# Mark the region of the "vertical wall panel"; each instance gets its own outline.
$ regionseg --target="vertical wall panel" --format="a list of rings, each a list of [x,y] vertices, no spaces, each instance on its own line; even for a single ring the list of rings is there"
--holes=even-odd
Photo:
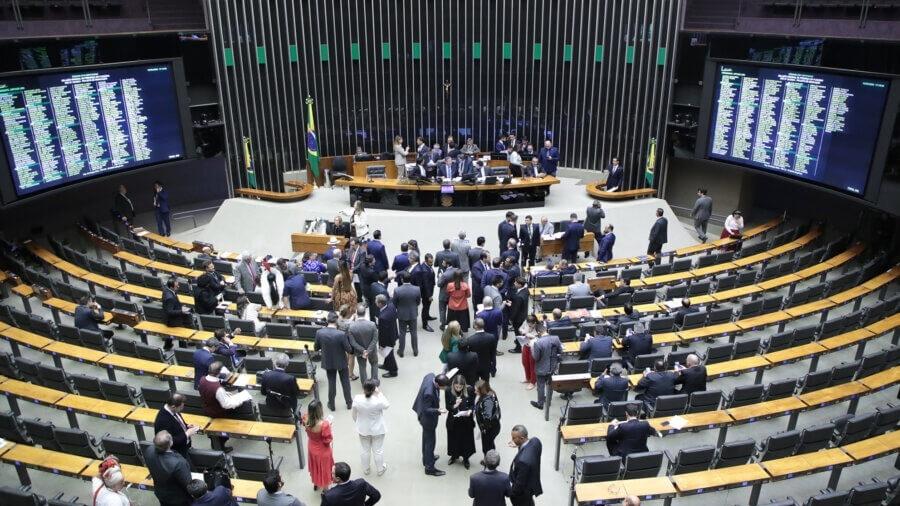
[[[627,187],[645,186],[644,172],[651,138],[658,140],[655,186],[664,180],[665,119],[671,102],[670,85],[683,0],[377,0],[204,0],[208,25],[213,37],[219,91],[226,128],[229,179],[235,187],[247,185],[241,139],[251,137],[258,184],[263,189],[284,190],[282,173],[305,167],[306,96],[314,97],[320,155],[351,154],[357,145],[372,153],[391,151],[391,138],[400,134],[411,147],[419,134],[431,145],[453,134],[461,143],[468,131],[483,150],[490,150],[501,133],[512,131],[540,147],[548,131],[562,152],[562,166],[599,170],[618,155],[626,169]],[[659,48],[664,48],[668,58],[658,65]],[[258,47],[267,55],[263,64],[257,59]],[[504,44],[511,44],[511,57],[504,58]],[[480,43],[480,58],[473,58],[474,44]],[[358,44],[358,59],[352,57],[351,44]],[[233,64],[225,62],[226,49],[233,56]],[[413,44],[420,44],[421,51],[414,57]],[[445,59],[445,43],[449,43],[450,57]],[[389,44],[389,58],[381,48]]]

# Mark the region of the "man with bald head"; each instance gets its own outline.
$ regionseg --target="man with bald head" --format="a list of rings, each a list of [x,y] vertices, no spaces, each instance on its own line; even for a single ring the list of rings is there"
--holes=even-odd
[[[706,391],[707,373],[706,368],[702,365],[698,356],[692,353],[687,356],[685,366],[677,365],[676,370],[677,376],[675,380],[675,385],[682,385],[678,393],[690,395],[694,392]]]
[[[154,484],[154,493],[161,504],[177,506],[189,506],[194,502],[188,491],[188,486],[192,480],[189,464],[183,456],[171,450],[172,444],[172,436],[168,431],[162,430],[155,435],[152,446],[147,447],[144,451],[145,462],[148,468]]]

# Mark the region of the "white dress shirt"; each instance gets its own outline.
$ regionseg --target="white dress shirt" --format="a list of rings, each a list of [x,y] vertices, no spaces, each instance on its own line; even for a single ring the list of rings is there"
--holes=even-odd
[[[744,228],[744,221],[742,216],[739,216],[736,220],[733,215],[729,215],[725,221],[724,226],[730,233],[735,234],[741,234]]]
[[[366,398],[364,394],[359,394],[355,396],[352,404],[352,416],[356,423],[358,433],[363,436],[375,436],[385,434],[386,431],[384,421],[384,410],[389,408],[390,404],[381,392],[377,392],[370,397]]]

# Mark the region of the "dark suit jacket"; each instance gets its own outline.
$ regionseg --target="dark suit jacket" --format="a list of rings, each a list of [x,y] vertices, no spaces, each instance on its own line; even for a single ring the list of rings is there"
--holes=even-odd
[[[514,332],[518,332],[519,327],[523,324],[527,317],[528,311],[529,293],[527,287],[523,287],[519,290],[511,295],[511,304],[509,308],[509,321],[512,323]]]
[[[695,313],[700,310],[696,307],[691,306],[686,308],[685,307],[679,308],[676,312],[674,316],[675,324],[680,326],[683,325],[685,316],[688,314]]]
[[[405,321],[414,321],[418,318],[419,307],[421,300],[421,294],[420,290],[417,286],[410,284],[404,284],[395,288],[392,300],[397,309],[398,319]]]
[[[343,370],[347,369],[346,353],[352,353],[353,350],[349,343],[349,338],[345,332],[336,328],[328,327],[317,330],[315,338],[315,350],[322,350],[321,357],[321,363],[323,368],[327,370]]]
[[[433,298],[435,285],[436,284],[434,268],[424,263],[419,263],[411,270],[411,284],[419,287],[421,298],[423,303],[429,299]]]
[[[167,213],[170,211],[169,204],[169,198],[167,190],[163,189],[159,192],[154,194],[156,202],[155,211],[161,213]]]
[[[351,228],[349,223],[343,223],[339,226],[332,222],[326,223],[326,234],[338,237],[342,237],[349,238],[351,234]]]
[[[493,334],[482,331],[483,332],[477,332],[468,337],[467,341],[470,351],[475,352],[478,357],[478,370],[482,375],[490,371],[495,359],[495,351],[497,346],[498,338]]]
[[[375,282],[370,285],[369,290],[370,302],[373,306],[375,303],[375,299],[378,295],[383,294],[387,297],[388,295],[388,291],[386,287],[380,282]],[[390,297],[387,299],[390,300]]]
[[[654,224],[651,229],[648,240],[651,242],[655,242],[661,244],[667,243],[667,219],[664,217],[659,217]]]
[[[683,369],[679,372],[675,381],[675,385],[682,385],[679,393],[690,395],[692,392],[706,391],[707,375],[706,368],[701,365]]]
[[[187,449],[191,447],[191,440],[187,436],[181,424],[175,417],[165,409],[161,408],[156,415],[153,426],[154,434],[164,430],[168,431],[171,435],[173,440],[172,450],[183,455],[187,453]],[[186,426],[188,424],[182,419]]]
[[[89,307],[82,305],[78,305],[75,310],[74,317],[74,323],[76,328],[96,331],[100,331],[98,324],[103,322],[104,314],[102,309],[96,312]]]
[[[610,232],[602,236],[598,249],[597,259],[602,262],[607,262],[613,258],[613,248],[616,238],[614,233]]]
[[[388,260],[384,244],[379,240],[372,240],[367,242],[367,253],[373,255],[375,262],[376,272],[387,271],[388,267]]]
[[[119,193],[116,193],[114,200],[114,210],[121,216],[130,220],[135,217],[135,213],[133,205],[129,198],[126,197]]]
[[[539,496],[543,493],[540,476],[540,464],[542,449],[542,442],[536,437],[532,437],[524,446],[520,448],[511,465],[509,474],[511,485],[510,498],[519,497]]]
[[[602,219],[605,218],[605,211],[601,208],[596,208],[592,206],[589,206],[586,211],[586,217],[584,223],[585,231],[594,233],[596,237],[599,237],[602,232]]]
[[[435,253],[435,265],[441,266],[443,261],[446,260],[448,266],[452,266],[460,269],[460,261],[459,256],[456,252],[448,250],[442,250]]]
[[[612,402],[627,400],[629,388],[629,382],[626,377],[609,375],[599,378],[596,382],[594,388],[594,394],[598,397],[598,401],[605,406]]]
[[[517,238],[517,231],[515,225],[505,220],[498,225],[498,227],[499,251],[503,251],[507,249],[508,240],[511,238]]]
[[[197,390],[200,380],[208,374],[209,365],[216,361],[216,358],[205,348],[198,348],[193,352],[194,374],[194,388]]]
[[[664,395],[671,395],[675,393],[675,382],[676,378],[674,373],[669,371],[660,372],[653,371],[642,377],[638,383],[637,389],[643,389],[643,398],[646,405],[651,406],[655,403],[657,397]]]
[[[625,457],[631,453],[648,452],[647,441],[648,437],[657,433],[649,423],[643,420],[632,419],[619,424],[614,427],[610,426],[607,433],[607,446],[610,454]]]
[[[507,504],[506,499],[509,495],[511,486],[508,474],[496,470],[490,471],[486,470],[471,475],[468,493],[470,498],[474,498],[472,506],[504,506]]]
[[[428,427],[432,428],[436,427],[440,413],[440,392],[434,381],[436,374],[430,373],[425,375],[422,381],[412,408],[416,412],[420,424],[424,427]]]
[[[221,485],[219,485],[193,502],[192,506],[236,506],[237,502],[233,496],[231,490]]]
[[[186,459],[177,453],[170,451],[159,454],[153,445],[144,450],[145,461],[154,483],[154,493],[162,505],[188,506],[194,501],[187,492],[186,488],[192,479],[189,465]]]
[[[473,265],[480,262],[481,255],[484,250],[481,246],[472,246],[469,250],[468,254],[470,270]]]
[[[606,188],[621,188],[624,181],[624,170],[621,164],[614,170],[613,166],[611,164],[606,168],[609,172],[606,184]]]
[[[395,273],[406,270],[410,265],[408,253],[400,253],[394,257],[391,266],[391,270],[395,272]]]
[[[462,352],[464,351],[454,351],[447,354],[447,366],[448,370],[456,368],[461,375],[465,378],[468,385],[474,385],[478,377],[478,365],[479,367],[478,355],[472,351]]]
[[[297,384],[296,378],[282,370],[277,369],[267,371],[263,374],[260,383],[261,389],[261,393],[266,396],[266,403],[269,407],[277,409],[287,407],[296,413],[298,397],[301,393]]]
[[[571,222],[569,225],[562,238],[564,245],[564,250],[568,252],[577,252],[580,248],[580,240],[585,236],[585,230],[583,225],[578,222]]]
[[[397,318],[397,311],[395,306],[389,300],[385,307],[382,308],[378,316],[378,337],[379,345],[383,347],[389,346],[391,347],[395,346],[399,334]]]
[[[343,484],[333,486],[322,494],[322,506],[371,506],[379,502],[381,498],[380,492],[370,484],[363,479],[349,480]]]
[[[651,334],[647,332],[635,333],[625,337],[623,340],[623,345],[627,351],[628,359],[632,364],[638,355],[648,354],[653,352],[653,343]]]
[[[177,296],[172,290],[165,286],[162,290],[162,298],[163,310],[166,314],[166,325],[171,326],[180,326],[184,318],[183,316],[182,305]]]
[[[595,336],[585,341],[583,341],[579,348],[580,359],[585,360],[585,359],[589,360],[597,358],[608,358],[612,356],[612,339],[608,336],[601,335],[599,336]]]
[[[532,223],[529,230],[528,226],[524,224],[520,225],[519,230],[520,246],[527,249],[537,247],[540,245],[540,227],[538,223]]]

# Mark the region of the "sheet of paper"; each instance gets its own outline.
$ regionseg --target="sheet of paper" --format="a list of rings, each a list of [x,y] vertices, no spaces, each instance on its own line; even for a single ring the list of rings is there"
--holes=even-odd
[[[680,430],[687,426],[688,421],[684,418],[676,415],[669,419],[669,425],[676,430]]]

